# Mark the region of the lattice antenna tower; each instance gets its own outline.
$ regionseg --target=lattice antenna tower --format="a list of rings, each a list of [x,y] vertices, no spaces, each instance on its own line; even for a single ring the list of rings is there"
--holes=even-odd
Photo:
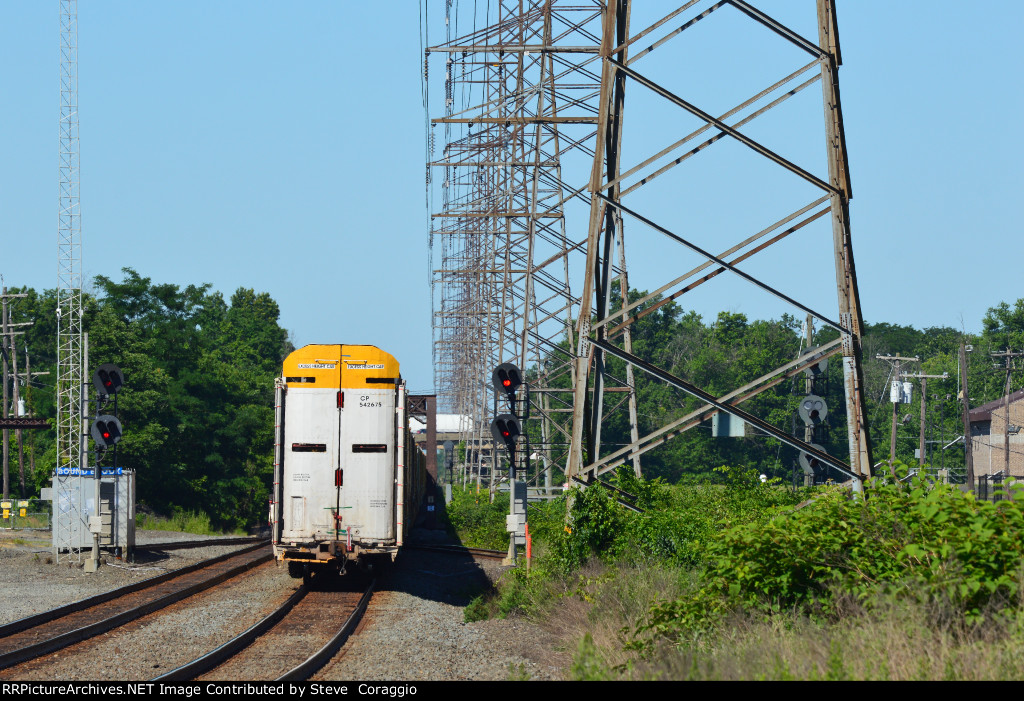
[[[60,83],[59,157],[57,352],[57,468],[81,468],[83,361],[82,253],[80,210],[79,118],[78,113],[78,33],[77,0],[60,0]],[[81,501],[65,489],[60,489],[59,504],[55,543],[59,559],[61,550],[67,550],[69,558],[81,555],[72,553],[72,524],[80,518]],[[57,473],[61,488],[68,481]]]

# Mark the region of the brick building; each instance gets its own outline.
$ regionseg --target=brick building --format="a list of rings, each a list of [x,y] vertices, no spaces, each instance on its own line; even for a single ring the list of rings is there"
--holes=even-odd
[[[1007,423],[1006,398],[1004,397],[972,409],[969,413],[975,475],[979,477],[987,475],[1004,474],[1007,464],[1005,441]],[[1024,394],[1024,388],[1009,395],[1009,476],[1024,477]]]

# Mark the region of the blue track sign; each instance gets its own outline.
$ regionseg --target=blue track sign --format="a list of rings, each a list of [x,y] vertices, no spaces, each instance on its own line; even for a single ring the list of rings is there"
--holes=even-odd
[[[59,476],[95,476],[95,469],[68,468],[57,468],[56,473]],[[107,476],[124,475],[124,468],[119,467],[117,468],[101,468],[101,476]]]

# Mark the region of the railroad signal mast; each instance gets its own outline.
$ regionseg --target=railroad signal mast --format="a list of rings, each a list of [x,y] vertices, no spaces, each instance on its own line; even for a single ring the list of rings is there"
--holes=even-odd
[[[803,436],[805,442],[820,450],[826,451],[822,444],[824,438],[823,434],[827,427],[824,422],[828,412],[827,402],[822,395],[826,393],[828,360],[825,358],[816,364],[804,368],[804,390],[806,394],[798,407],[798,414],[804,425]],[[821,462],[806,452],[799,452],[798,462],[804,474],[805,485],[812,485],[819,473],[828,474]],[[799,353],[800,357],[814,353],[819,348],[813,345],[814,321],[813,316],[808,315],[805,322],[805,347]]]
[[[92,555],[85,563],[85,571],[90,572],[96,571],[100,565],[99,540],[104,528],[101,506],[102,457],[108,449],[113,449],[112,467],[116,474],[117,462],[117,451],[116,446],[122,437],[122,425],[117,416],[117,397],[124,384],[124,375],[118,366],[108,363],[100,366],[93,374],[92,379],[96,394],[97,414],[92,421],[90,434],[93,439],[96,451],[94,482],[94,512],[89,519],[89,529],[93,536],[93,546]],[[110,401],[112,396],[114,403],[114,415],[97,413]],[[111,511],[115,510],[112,503]]]
[[[523,432],[523,424],[529,416],[530,400],[529,384],[524,382],[520,369],[512,363],[502,363],[492,371],[492,380],[495,396],[495,417],[490,424],[494,443],[492,448],[493,464],[498,466],[497,453],[499,444],[504,444],[509,456],[509,483],[510,509],[506,524],[510,536],[507,561],[514,564],[517,558],[517,545],[526,545],[526,512],[528,492],[525,473],[520,475],[519,465],[524,454],[528,457],[530,452],[529,436]],[[520,387],[524,388],[525,396],[517,413],[517,392]],[[498,413],[498,406],[504,402],[511,413]],[[524,448],[520,450],[520,443],[525,443]]]

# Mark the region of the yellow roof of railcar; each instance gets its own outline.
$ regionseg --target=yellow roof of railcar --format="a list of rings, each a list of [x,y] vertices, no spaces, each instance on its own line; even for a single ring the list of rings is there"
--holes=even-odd
[[[340,389],[355,389],[359,388],[382,389],[393,386],[400,376],[399,364],[394,357],[374,346],[364,345],[310,344],[294,351],[283,362],[283,376],[288,387]]]

